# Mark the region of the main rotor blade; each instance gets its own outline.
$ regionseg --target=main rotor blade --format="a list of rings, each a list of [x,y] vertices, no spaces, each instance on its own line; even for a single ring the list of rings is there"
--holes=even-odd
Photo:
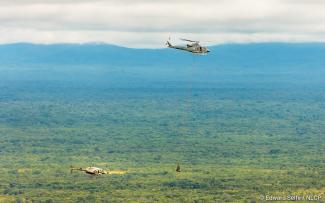
[[[187,39],[180,38],[180,40],[191,42],[193,42],[196,43],[194,42],[199,43],[199,41],[195,41]]]

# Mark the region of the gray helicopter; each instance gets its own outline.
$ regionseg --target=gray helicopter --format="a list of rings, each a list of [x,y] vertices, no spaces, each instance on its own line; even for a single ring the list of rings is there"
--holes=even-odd
[[[170,38],[166,43],[167,47],[170,48],[186,51],[190,52],[194,54],[204,55],[210,52],[210,50],[206,47],[201,46],[199,43],[199,41],[195,41],[181,38],[181,40],[189,42],[191,42],[185,46],[175,46],[170,43]]]
[[[91,166],[92,167],[80,168],[75,168],[72,166],[71,165],[70,170],[71,174],[74,170],[82,171],[88,174],[95,175],[99,175],[106,174],[110,173],[106,170],[104,170],[100,168]]]

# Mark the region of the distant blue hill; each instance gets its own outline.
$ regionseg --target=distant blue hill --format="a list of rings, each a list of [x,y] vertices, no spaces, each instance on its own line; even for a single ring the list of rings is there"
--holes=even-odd
[[[104,44],[64,44],[42,45],[19,43],[17,44],[0,45],[0,59],[1,63],[24,63],[41,64],[45,63],[54,64],[105,64],[134,65],[187,64],[192,63],[193,58],[191,54],[169,49],[133,49]],[[212,51],[208,56],[197,56],[196,60],[203,63],[206,66],[222,66],[257,67],[266,67],[299,65],[307,64],[319,67],[325,65],[325,44],[309,43],[311,44],[295,44],[273,43],[263,43],[259,44],[232,44],[209,47]]]
[[[16,44],[0,45],[0,78],[30,78],[64,80],[75,78],[83,79],[104,80],[108,78],[129,80],[131,78],[136,78],[140,81],[146,80],[155,81],[177,81],[186,80],[194,76],[194,80],[201,82],[243,82],[302,82],[322,82],[325,75],[325,44],[319,43],[303,43],[299,44],[279,43],[233,44],[229,44],[209,47],[212,52],[205,56],[194,56],[188,53],[170,49],[133,49],[104,44],[64,44],[42,45],[18,43]]]

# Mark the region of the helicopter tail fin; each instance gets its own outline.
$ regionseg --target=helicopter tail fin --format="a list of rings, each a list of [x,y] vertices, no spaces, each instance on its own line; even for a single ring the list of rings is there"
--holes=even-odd
[[[167,40],[166,44],[169,48],[170,47],[172,46],[170,42],[168,41]]]

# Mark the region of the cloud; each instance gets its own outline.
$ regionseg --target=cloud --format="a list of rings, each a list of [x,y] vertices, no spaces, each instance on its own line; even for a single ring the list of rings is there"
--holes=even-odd
[[[325,1],[315,0],[206,0],[201,1],[187,0],[157,0],[153,1],[145,0],[111,0],[107,1],[101,0],[90,1],[82,0],[47,0],[46,2],[39,0],[2,0],[0,4],[0,43],[23,41],[42,43],[71,42],[88,42],[99,41],[130,46],[139,46],[144,47],[151,46],[160,46],[161,42],[169,35],[191,37],[198,39],[209,37],[209,41],[213,40],[217,43],[232,42],[287,41],[325,41],[325,15],[324,11]]]

